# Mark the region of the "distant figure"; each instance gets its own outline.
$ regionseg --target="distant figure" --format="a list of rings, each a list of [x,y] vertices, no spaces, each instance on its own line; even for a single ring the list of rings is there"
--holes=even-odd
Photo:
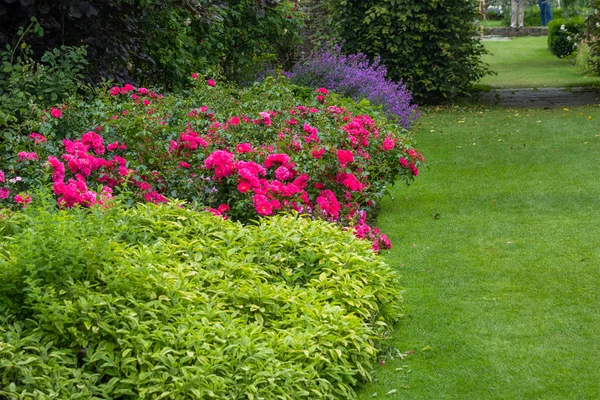
[[[524,15],[524,4],[525,0],[511,0],[511,28],[517,28],[517,21],[518,23],[518,27],[521,28],[523,27]]]
[[[553,19],[552,14],[551,0],[538,0],[540,11],[542,26],[547,26],[547,22],[548,23]]]

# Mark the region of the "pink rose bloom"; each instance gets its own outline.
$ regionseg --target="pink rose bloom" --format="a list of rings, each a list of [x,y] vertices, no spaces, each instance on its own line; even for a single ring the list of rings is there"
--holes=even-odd
[[[130,92],[136,89],[130,84],[125,84],[120,90],[120,92],[124,94]]]
[[[108,144],[109,145],[107,147],[109,151],[113,151],[117,149],[119,146],[118,140],[117,142],[112,143]]]
[[[222,214],[223,214],[227,212],[230,210],[230,206],[226,204],[220,204],[217,209],[218,212]]]
[[[236,116],[234,116],[230,118],[227,123],[230,125],[239,125],[240,123],[240,118]]]
[[[328,95],[329,93],[327,89],[321,87],[316,90],[316,93],[325,94],[323,95]]]
[[[392,138],[388,137],[384,139],[383,144],[383,149],[387,151],[392,150],[395,146],[395,142]]]
[[[317,101],[322,102],[320,103],[324,102],[325,98],[324,96],[320,95],[318,96],[317,97]]]
[[[143,102],[143,103],[145,106],[149,106],[151,103],[148,99],[144,99]]]
[[[114,86],[109,90],[109,94],[112,96],[116,96],[119,95],[120,91],[119,87],[118,86]]]
[[[251,190],[252,186],[251,185],[248,181],[243,180],[241,181],[240,181],[237,187],[239,192],[244,193],[245,193]]]
[[[0,188],[0,199],[7,199],[9,196],[10,192],[8,188]]]
[[[26,159],[32,161],[37,161],[38,159],[38,157],[36,153],[34,152],[29,153],[22,151],[17,154],[19,158],[19,161],[22,161]]]
[[[275,174],[276,178],[281,181],[284,181],[289,179],[293,176],[290,170],[283,166],[281,166],[276,169]]]
[[[181,161],[179,164],[180,167],[187,169],[188,169],[192,166],[190,164],[184,161]]]
[[[58,109],[53,107],[51,111],[51,116],[57,119],[62,117],[62,112]]]
[[[338,160],[342,167],[346,168],[346,164],[354,161],[354,156],[352,152],[347,150],[338,150],[337,153]]]
[[[409,164],[407,160],[403,157],[400,157],[399,161],[402,167],[404,168],[408,168]]]
[[[43,136],[43,135],[33,132],[29,135],[29,138],[33,139],[35,144],[43,143],[47,141],[46,137]]]
[[[247,153],[251,151],[252,149],[251,144],[249,143],[241,143],[237,145],[236,150],[239,153]]]
[[[319,159],[322,158],[323,154],[324,154],[325,150],[321,148],[322,149],[313,149],[311,153],[312,153],[312,155],[315,159]]]
[[[146,88],[139,88],[138,91],[138,93],[144,95],[144,94],[148,94],[149,92],[150,91]]]
[[[5,177],[4,172],[0,170],[0,183],[4,183],[5,181]]]
[[[416,159],[417,157],[417,153],[414,149],[410,149],[408,150],[408,154],[412,159]]]
[[[410,164],[410,168],[412,173],[413,173],[414,176],[418,176],[419,172],[417,168],[414,164]]]
[[[254,195],[253,198],[254,207],[259,215],[266,216],[272,214],[273,210],[273,207],[266,197],[267,196],[261,195]]]
[[[199,75],[196,73],[192,73],[191,75],[192,79],[197,79]]]
[[[207,82],[207,85],[213,87],[215,87],[215,81],[211,79],[210,78]]]
[[[21,194],[17,194],[14,198],[14,199],[16,203],[25,205],[30,203],[32,200],[30,196],[24,193],[22,197]]]
[[[382,235],[379,238],[379,242],[385,250],[386,249],[391,249],[391,242],[388,237],[384,234],[380,234]]]

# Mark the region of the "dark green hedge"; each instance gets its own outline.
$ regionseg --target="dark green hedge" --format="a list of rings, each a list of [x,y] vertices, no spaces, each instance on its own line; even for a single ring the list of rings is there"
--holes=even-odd
[[[578,45],[582,38],[586,28],[583,17],[574,17],[576,18],[564,19],[555,19],[548,24],[548,47],[553,54],[561,58],[569,56],[576,51]]]
[[[371,57],[379,56],[388,69],[388,76],[394,80],[402,80],[413,94],[417,102],[439,102],[456,96],[464,92],[474,83],[487,73],[487,69],[481,60],[481,55],[486,53],[483,46],[475,33],[476,6],[474,2],[461,0],[333,0],[335,7],[335,21],[338,25],[341,36],[345,41],[345,49],[350,53],[362,52]]]

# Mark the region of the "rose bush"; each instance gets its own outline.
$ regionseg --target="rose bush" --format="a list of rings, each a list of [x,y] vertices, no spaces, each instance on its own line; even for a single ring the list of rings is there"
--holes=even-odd
[[[35,131],[15,142],[0,164],[0,206],[17,208],[29,203],[36,187],[51,185],[59,207],[106,205],[115,192],[129,192],[135,200],[157,203],[166,202],[168,198],[178,198],[222,216],[245,222],[256,218],[293,210],[348,227],[359,237],[372,240],[374,249],[391,246],[387,237],[368,225],[367,218],[391,185],[400,179],[410,184],[424,160],[421,153],[414,149],[411,136],[393,122],[367,115],[356,115],[350,110],[329,103],[329,92],[321,87],[305,105],[297,105],[295,96],[286,96],[288,88],[275,85],[259,94],[265,98],[257,100],[257,87],[241,93],[195,75],[193,89],[184,96],[164,96],[145,88],[136,88],[131,85],[115,86],[92,102],[73,99],[43,112],[32,126]]]

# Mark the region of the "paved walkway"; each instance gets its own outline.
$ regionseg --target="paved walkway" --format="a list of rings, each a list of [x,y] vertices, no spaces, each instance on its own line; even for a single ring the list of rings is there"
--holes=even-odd
[[[484,35],[493,36],[511,37],[532,36],[547,36],[548,28],[546,27],[527,27],[521,28],[499,27],[490,27],[484,29]]]
[[[559,107],[568,107],[584,105],[600,104],[600,88],[541,88],[537,89],[531,88],[520,88],[516,89],[492,89],[490,92],[473,94],[471,101],[475,101],[480,104],[487,104],[518,108],[529,108],[542,107],[546,108]]]

